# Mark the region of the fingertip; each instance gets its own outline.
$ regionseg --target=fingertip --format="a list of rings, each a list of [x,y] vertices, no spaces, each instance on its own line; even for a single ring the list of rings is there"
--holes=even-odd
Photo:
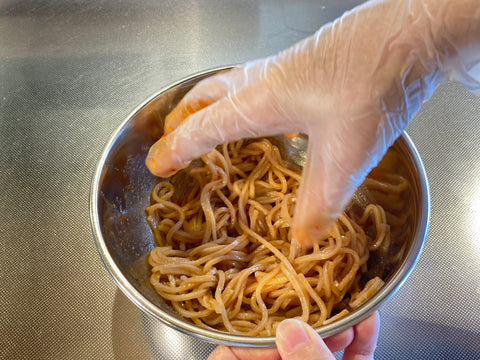
[[[309,231],[301,224],[297,224],[295,221],[298,216],[295,215],[293,224],[292,225],[292,233],[293,239],[297,242],[300,247],[307,249],[313,247],[314,241],[314,240]]]
[[[309,223],[308,219],[313,215],[307,215],[300,213],[295,213],[292,226],[292,233],[293,237],[300,247],[308,249],[312,247],[315,242],[319,241],[328,237],[330,233],[330,228],[334,220],[335,219],[323,219],[320,217],[314,217]]]
[[[151,146],[145,160],[145,164],[152,174],[159,177],[167,177],[171,176],[179,170],[188,166],[191,161],[186,161],[176,154],[176,153],[169,141],[169,135],[164,136]]]
[[[160,156],[161,156],[162,150],[165,146],[164,144],[165,140],[165,135],[152,145],[149,150],[147,154],[145,161],[146,166],[153,175],[163,177],[164,169],[162,168],[162,164],[159,160]]]

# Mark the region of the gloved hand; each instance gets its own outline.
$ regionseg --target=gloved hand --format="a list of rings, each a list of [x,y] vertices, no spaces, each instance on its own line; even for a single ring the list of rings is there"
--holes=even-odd
[[[477,0],[388,0],[368,2],[350,11],[334,22],[321,28],[318,32],[277,55],[247,63],[232,70],[204,80],[188,93],[166,120],[166,135],[150,148],[146,163],[153,174],[164,177],[187,165],[190,161],[213,149],[216,145],[246,137],[256,137],[293,132],[306,133],[309,138],[306,164],[304,168],[294,216],[293,235],[300,244],[308,247],[316,239],[325,235],[330,225],[344,209],[356,189],[408,124],[412,118],[441,82],[447,79],[458,79],[470,90],[478,90],[480,75],[480,7]]]

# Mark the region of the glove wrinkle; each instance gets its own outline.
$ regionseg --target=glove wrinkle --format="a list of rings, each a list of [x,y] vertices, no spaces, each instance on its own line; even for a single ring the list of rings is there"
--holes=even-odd
[[[171,132],[151,147],[146,163],[151,172],[159,176],[166,176],[222,143],[239,139],[299,132],[307,135],[309,139],[307,157],[295,212],[293,230],[296,240],[304,246],[311,246],[314,241],[328,233],[329,227],[342,211],[369,171],[375,166],[440,84],[447,80],[458,80],[471,92],[480,94],[480,8],[477,0],[374,0],[368,1],[346,13],[335,21],[324,26],[311,36],[268,58],[255,60],[202,81],[190,91],[167,118],[165,132]]]

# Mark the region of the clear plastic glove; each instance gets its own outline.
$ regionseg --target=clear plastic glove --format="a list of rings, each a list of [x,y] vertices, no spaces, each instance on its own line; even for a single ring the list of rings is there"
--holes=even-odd
[[[309,136],[308,152],[294,215],[293,235],[300,244],[308,246],[327,233],[329,227],[343,210],[356,189],[389,148],[440,83],[448,79],[460,80],[471,91],[479,90],[480,68],[480,7],[477,0],[392,0],[388,1],[370,1],[350,11],[334,22],[323,27],[317,33],[274,56],[247,63],[232,70],[204,80],[188,93],[166,120],[166,136],[151,147],[146,163],[152,173],[159,176],[167,176],[222,143],[248,137],[258,137],[299,131]]]
[[[335,358],[332,353],[344,350],[343,360],[373,360],[379,332],[379,318],[378,313],[375,313],[352,328],[324,340],[309,326],[301,321],[292,319],[286,320],[279,324],[276,341],[277,349],[241,348],[235,348],[223,346],[219,346],[210,356],[208,360],[305,360],[334,360]]]

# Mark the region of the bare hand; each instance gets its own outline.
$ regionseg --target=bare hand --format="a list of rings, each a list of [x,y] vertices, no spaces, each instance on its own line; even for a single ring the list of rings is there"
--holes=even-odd
[[[344,350],[343,360],[373,360],[373,356],[378,339],[379,329],[379,317],[378,312],[374,314],[353,327],[343,332],[323,340],[311,327],[297,320],[289,319],[282,322],[277,329],[277,349],[250,348],[219,346],[213,351],[208,360],[322,360],[334,360],[335,358],[332,353]]]

